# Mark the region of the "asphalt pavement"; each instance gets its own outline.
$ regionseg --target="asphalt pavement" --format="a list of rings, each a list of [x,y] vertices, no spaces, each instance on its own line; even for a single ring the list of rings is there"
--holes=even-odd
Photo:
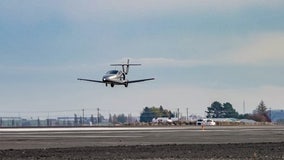
[[[86,146],[104,146],[135,145],[151,145],[174,144],[217,144],[240,143],[252,143],[275,142],[284,142],[284,126],[274,125],[276,126],[208,126],[202,129],[200,126],[177,126],[155,127],[93,127],[71,128],[0,128],[0,150],[9,149],[31,149],[54,148],[85,147]]]

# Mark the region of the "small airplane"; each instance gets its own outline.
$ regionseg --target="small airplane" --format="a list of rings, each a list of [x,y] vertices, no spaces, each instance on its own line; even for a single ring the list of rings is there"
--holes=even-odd
[[[111,66],[122,66],[122,70],[111,70],[106,73],[103,77],[101,81],[100,80],[84,79],[78,78],[78,80],[85,81],[101,83],[105,83],[105,84],[107,87],[109,83],[111,87],[114,87],[116,85],[123,85],[126,87],[128,87],[128,84],[131,83],[143,82],[144,81],[154,80],[156,78],[151,78],[135,80],[131,80],[126,79],[126,75],[127,75],[129,71],[129,67],[132,66],[139,66],[142,64],[130,64],[128,58],[127,63],[123,64],[111,64]]]

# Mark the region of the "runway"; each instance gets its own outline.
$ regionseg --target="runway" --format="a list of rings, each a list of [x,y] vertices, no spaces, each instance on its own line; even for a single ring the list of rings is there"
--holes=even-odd
[[[284,142],[284,126],[221,126],[209,126],[202,130],[200,126],[168,126],[166,127],[90,127],[68,128],[0,128],[0,150],[9,149],[26,149],[49,148],[65,148],[74,147],[97,146],[139,145],[177,144],[210,144],[245,143],[277,142]]]

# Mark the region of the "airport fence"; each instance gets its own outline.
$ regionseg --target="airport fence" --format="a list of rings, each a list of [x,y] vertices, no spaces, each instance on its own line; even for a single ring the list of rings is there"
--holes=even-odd
[[[169,126],[173,125],[178,126],[190,126],[188,125],[194,126],[196,125],[196,121],[177,121],[169,123],[165,123],[159,122],[160,123],[152,122],[147,122],[149,123],[141,122],[137,121],[137,118],[130,119],[129,121],[123,123],[115,122],[111,122],[107,119],[100,119],[89,117],[81,118],[77,119],[73,117],[61,117],[49,119],[26,119],[18,117],[0,117],[0,127],[4,128],[9,127],[7,128],[18,127],[71,127],[92,126],[146,126]],[[284,123],[278,122],[280,123],[262,122],[257,122],[249,123],[241,122],[235,121],[237,122],[216,122],[216,126],[231,126],[264,125],[284,125]]]

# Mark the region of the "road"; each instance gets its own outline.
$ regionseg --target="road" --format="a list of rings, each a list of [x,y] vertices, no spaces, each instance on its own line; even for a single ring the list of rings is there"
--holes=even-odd
[[[0,150],[11,149],[28,149],[51,148],[64,148],[75,147],[96,146],[145,145],[176,144],[216,144],[239,143],[251,143],[274,142],[284,142],[284,126],[211,126],[207,126],[204,130],[199,126],[168,126],[166,127],[94,127],[72,128],[0,128]]]

